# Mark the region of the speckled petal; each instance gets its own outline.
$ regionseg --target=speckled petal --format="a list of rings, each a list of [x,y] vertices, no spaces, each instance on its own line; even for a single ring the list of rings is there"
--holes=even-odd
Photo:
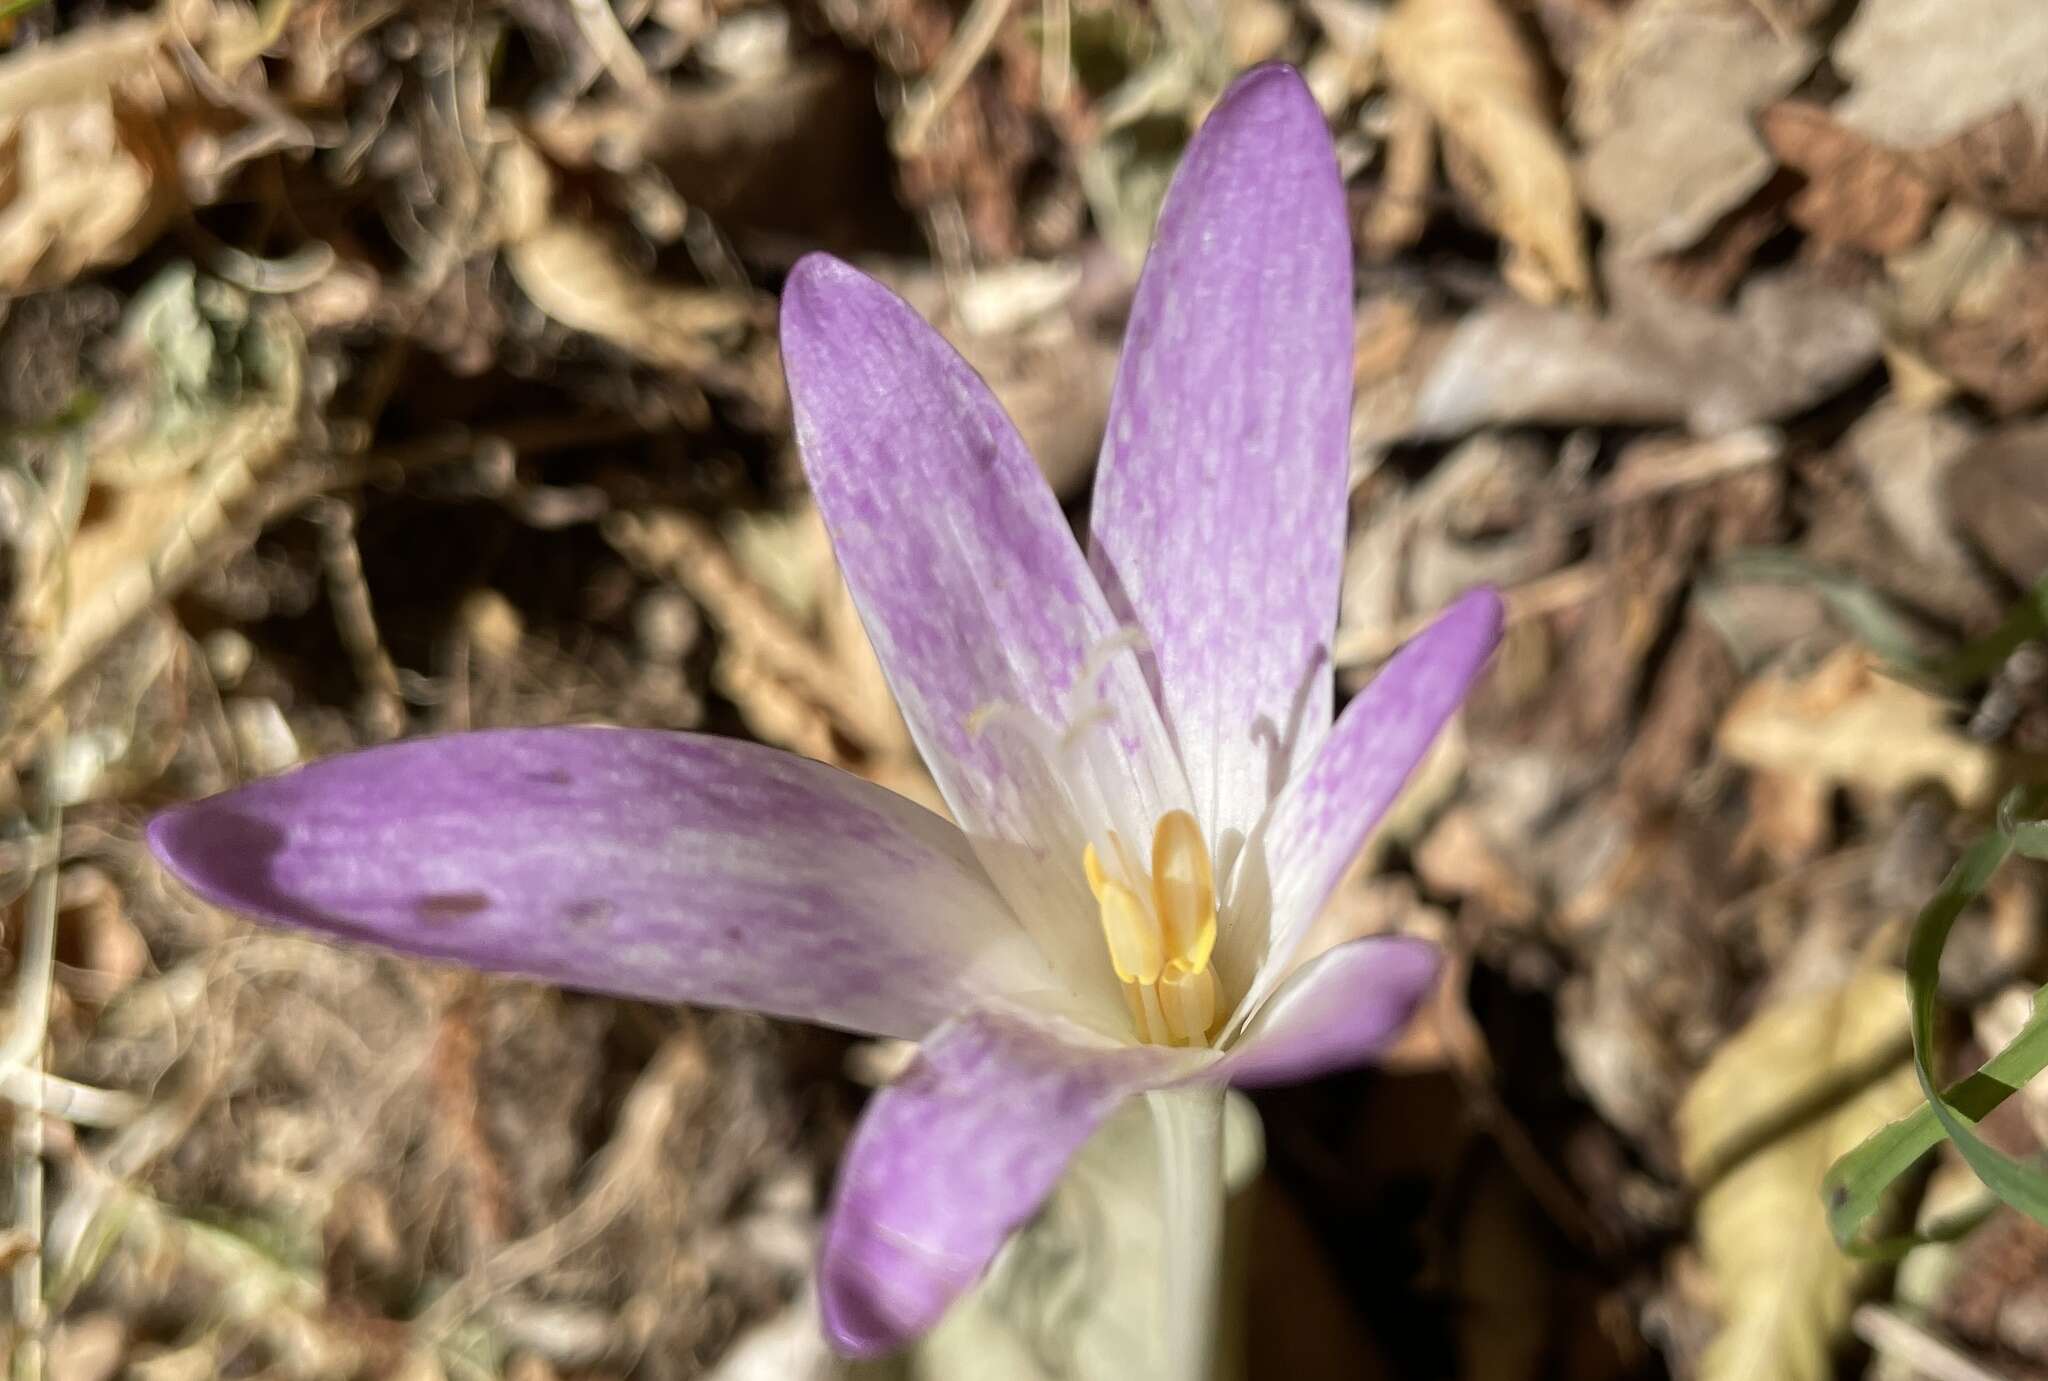
[[[1300,968],[1268,1000],[1226,1056],[1205,1074],[1245,1088],[1290,1083],[1370,1062],[1392,1046],[1434,987],[1441,967],[1441,951],[1426,941],[1405,937],[1371,937],[1339,945]]]
[[[1005,1239],[1037,1210],[1075,1152],[1124,1098],[1213,1062],[1209,1053],[1146,1047],[1095,1048],[1072,1045],[1051,1031],[1013,1019],[974,1013],[950,1023],[927,1041],[905,1076],[874,1098],[846,1154],[820,1257],[820,1299],[828,1337],[846,1354],[865,1358],[893,1351],[935,1324],[954,1300],[980,1277]]]
[[[1173,181],[1132,310],[1103,450],[1091,523],[1093,565],[1112,602],[1146,632],[1158,691],[1208,837],[1226,858],[1327,733],[1331,722],[1330,642],[1335,626],[1345,523],[1352,346],[1351,253],[1342,188],[1329,134],[1305,83],[1291,69],[1266,66],[1237,80],[1193,140]]]
[[[741,1007],[856,1030],[916,1039],[956,1012],[1006,997],[1032,1003],[1054,982],[1048,967],[986,880],[963,835],[932,813],[849,774],[756,744],[689,734],[582,727],[481,732],[411,741],[344,755],[158,815],[149,826],[150,845],[170,870],[208,900],[280,925],[578,988],[646,999]]]
[[[854,599],[909,726],[942,792],[997,884],[1074,983],[1120,1013],[1079,865],[1083,836],[1065,787],[1046,765],[1046,748],[1016,726],[1025,717],[1058,731],[1069,722],[1068,695],[1092,655],[1109,644],[1117,625],[1056,501],[1002,408],[980,378],[913,309],[877,282],[828,256],[812,255],[794,269],[783,296],[782,341],[799,442],[812,488]],[[1105,705],[1113,718],[1088,737],[1113,814],[1142,839],[1160,812],[1185,800],[1185,785],[1134,655],[1127,649],[1106,657],[1085,701]],[[1010,717],[976,722],[999,705]]]
[[[1347,867],[1465,697],[1498,640],[1503,610],[1497,593],[1482,589],[1470,592],[1391,658],[1368,686],[1347,705],[1335,729],[1304,773],[1292,782],[1261,829],[1263,846],[1250,852],[1246,885],[1256,890],[1269,877],[1271,922],[1262,947],[1245,931],[1226,936],[1225,972],[1257,971],[1239,1014],[1251,1013],[1277,987],[1297,949]]]

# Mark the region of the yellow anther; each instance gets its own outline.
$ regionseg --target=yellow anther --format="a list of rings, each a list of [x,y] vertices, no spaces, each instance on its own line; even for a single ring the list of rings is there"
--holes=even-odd
[[[1092,895],[1100,903],[1107,878],[1093,843],[1089,843],[1084,846],[1083,860],[1084,870]]]
[[[1212,864],[1198,825],[1186,811],[1174,811],[1161,818],[1155,830],[1149,879],[1138,874],[1139,863],[1115,835],[1109,837],[1118,874],[1112,875],[1091,843],[1083,849],[1084,872],[1097,904],[1110,955],[1138,1040],[1152,1045],[1206,1045],[1217,1015],[1218,985],[1210,963],[1217,930]],[[1148,896],[1121,880],[1132,876]]]
[[[1191,970],[1176,960],[1167,966],[1157,987],[1158,998],[1168,1035],[1174,1045],[1206,1044],[1209,1030],[1216,1018],[1217,993],[1214,972],[1208,969]]]
[[[1097,890],[1099,911],[1113,966],[1120,980],[1149,985],[1157,982],[1164,966],[1165,957],[1157,924],[1131,889],[1112,879],[1103,878]]]
[[[1152,852],[1152,891],[1168,957],[1194,974],[1206,970],[1215,941],[1217,928],[1212,863],[1197,821],[1185,810],[1173,810],[1161,818],[1156,828]]]

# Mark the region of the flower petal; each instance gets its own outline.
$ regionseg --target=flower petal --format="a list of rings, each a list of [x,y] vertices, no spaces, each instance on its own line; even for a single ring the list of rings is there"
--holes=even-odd
[[[987,385],[927,323],[881,284],[829,257],[814,254],[797,264],[783,295],[782,340],[800,450],[844,575],[908,725],[941,790],[1000,888],[1075,984],[1091,983],[1120,1012],[1079,864],[1085,839],[1074,802],[1021,719],[1060,731],[1069,721],[1068,693],[1118,630],[1049,487]],[[1152,820],[1186,799],[1179,767],[1132,652],[1100,655],[1100,674],[1081,698],[1107,707],[1112,725],[1086,734],[1110,814],[1134,838],[1150,838]],[[1005,706],[1012,720],[980,724],[978,715]],[[1062,934],[1086,948],[1060,946]]]
[[[1335,626],[1343,547],[1353,331],[1350,246],[1343,193],[1330,137],[1306,85],[1290,68],[1266,66],[1237,80],[1193,139],[1173,181],[1132,310],[1103,449],[1091,521],[1093,565],[1112,602],[1147,634],[1156,686],[1208,839],[1227,859],[1327,732],[1331,718],[1330,642]]]
[[[1247,861],[1255,868],[1262,860],[1269,883],[1252,874],[1244,884],[1253,891],[1270,889],[1270,926],[1262,956],[1254,947],[1257,938],[1242,929],[1224,938],[1234,947],[1221,958],[1227,972],[1257,972],[1236,1019],[1255,1011],[1280,982],[1289,961],[1347,867],[1463,699],[1500,637],[1503,606],[1494,590],[1470,591],[1389,660],[1370,684],[1348,704],[1338,724],[1305,772],[1291,783],[1263,826],[1263,860],[1252,850]]]
[[[821,1250],[820,1299],[828,1337],[849,1356],[886,1354],[930,1328],[980,1275],[1008,1236],[1033,1214],[1087,1138],[1123,1099],[1211,1061],[1209,1052],[1135,1046],[1077,1047],[1042,1026],[979,1012],[955,1020],[928,1039],[905,1076],[875,1097],[848,1148]]]
[[[209,901],[288,926],[569,986],[645,999],[740,1007],[857,1030],[916,1039],[952,1014],[1006,995],[1034,1003],[1055,979],[985,878],[964,837],[948,823],[895,794],[823,765],[750,743],[678,733],[581,727],[480,732],[405,742],[337,757],[156,816],[149,842],[168,868]]]
[[[1370,937],[1340,945],[1300,968],[1271,996],[1229,1052],[1209,1073],[1239,1087],[1260,1087],[1294,1082],[1368,1062],[1393,1045],[1435,984],[1441,967],[1441,951],[1427,941],[1406,937]]]

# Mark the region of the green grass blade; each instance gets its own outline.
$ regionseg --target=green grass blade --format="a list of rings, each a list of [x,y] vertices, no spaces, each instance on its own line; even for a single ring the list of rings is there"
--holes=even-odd
[[[2019,818],[2036,814],[2044,801],[2039,790],[2007,798],[1997,826],[1968,850],[1918,917],[1908,944],[1907,967],[1915,1068],[1927,1101],[1919,1111],[1882,1129],[1835,1163],[1824,1180],[1823,1193],[1831,1229],[1843,1250],[1864,1256],[1891,1258],[1920,1243],[1957,1237],[1983,1217],[1976,1212],[1923,1233],[1872,1240],[1863,1232],[1884,1202],[1890,1186],[1945,1137],[1953,1141],[1972,1169],[1999,1199],[2048,1224],[2048,1176],[1993,1149],[1975,1133],[1976,1124],[2048,1065],[2048,1003],[2037,993],[2033,1014],[2012,1042],[1973,1074],[1938,1093],[1934,1026],[1940,956],[1954,922],[2012,853],[2048,851],[2048,825]]]

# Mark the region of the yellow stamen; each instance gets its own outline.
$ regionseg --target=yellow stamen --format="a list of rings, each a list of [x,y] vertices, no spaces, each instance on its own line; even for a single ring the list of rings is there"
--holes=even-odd
[[[1206,1042],[1208,1031],[1215,1019],[1217,995],[1214,973],[1210,969],[1190,970],[1176,960],[1168,965],[1157,987],[1159,1001],[1171,1043],[1181,1045]]]
[[[1168,955],[1194,973],[1205,970],[1217,936],[1212,863],[1198,824],[1186,810],[1175,810],[1162,817],[1156,828],[1152,852],[1152,889]]]
[[[1139,864],[1113,835],[1116,868],[1139,884],[1136,888],[1111,875],[1091,843],[1083,849],[1083,869],[1098,907],[1108,949],[1139,1039],[1152,1044],[1205,1045],[1217,1015],[1218,983],[1210,964],[1217,928],[1212,862],[1198,825],[1188,812],[1175,810],[1162,817],[1154,830],[1150,879],[1134,876]]]
[[[1122,981],[1150,985],[1158,982],[1165,960],[1158,927],[1133,891],[1121,883],[1105,876],[1091,846],[1084,855],[1084,865],[1095,893],[1113,967]]]

